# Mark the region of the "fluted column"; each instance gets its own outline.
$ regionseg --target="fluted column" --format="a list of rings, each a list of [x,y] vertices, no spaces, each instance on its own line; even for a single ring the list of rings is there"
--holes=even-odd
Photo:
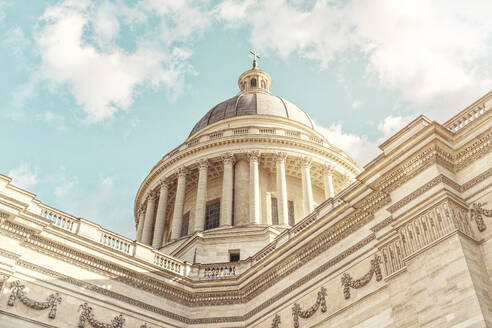
[[[275,155],[276,167],[277,198],[278,220],[279,225],[288,225],[288,206],[287,191],[285,171],[285,161],[287,157],[287,154],[283,152],[279,152]]]
[[[333,179],[333,174],[335,170],[335,168],[330,165],[326,164],[323,166],[324,182],[325,199],[332,198],[335,196],[334,190]]]
[[[207,194],[207,181],[208,167],[208,163],[207,159],[203,159],[199,161],[199,174],[197,188],[197,192],[195,210],[194,223],[192,229],[193,232],[199,231],[203,231],[205,227],[206,202]]]
[[[311,178],[310,173],[311,159],[306,157],[302,157],[301,161],[302,187],[303,191],[304,211],[305,216],[310,213],[314,210],[314,203],[312,191]]]
[[[232,224],[233,196],[233,173],[234,155],[231,153],[227,153],[222,155],[223,165],[223,181],[221,202],[220,209],[220,226],[231,226]]]
[[[248,157],[250,165],[250,184],[249,182],[250,188],[249,202],[250,214],[250,224],[260,224],[260,208],[259,203],[260,205],[259,184],[259,167],[258,169],[259,151],[252,151],[248,153]]]
[[[180,237],[182,224],[184,200],[185,196],[186,178],[187,171],[185,167],[178,168],[178,173],[176,194],[173,215],[171,233],[171,240],[174,240]]]
[[[144,225],[143,229],[142,238],[142,243],[146,244],[147,245],[151,245],[152,240],[154,223],[155,217],[155,202],[157,198],[157,196],[155,193],[151,193],[148,198],[147,201],[147,205],[145,213]]]
[[[152,245],[153,248],[158,249],[162,244],[164,230],[165,224],[166,212],[168,201],[168,182],[162,179],[160,187],[160,194],[159,199],[156,216]]]
[[[136,241],[141,242],[142,240],[142,236],[144,224],[144,220],[145,212],[143,208],[144,207],[140,207],[137,212],[138,218],[138,222],[136,236]]]

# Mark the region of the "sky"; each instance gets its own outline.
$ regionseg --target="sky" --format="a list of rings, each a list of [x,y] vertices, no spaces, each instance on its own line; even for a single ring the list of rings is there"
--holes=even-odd
[[[290,100],[309,114],[329,141],[348,152],[362,166],[379,154],[378,145],[421,114],[442,123],[492,89],[492,1],[427,1],[361,0],[347,1],[299,0],[237,1],[137,0],[59,1],[37,0],[0,0],[0,146],[2,150],[0,173],[13,179],[13,184],[36,194],[42,202],[78,217],[83,217],[128,237],[134,237],[133,203],[138,187],[155,163],[164,155],[185,141],[194,124],[214,105],[237,94],[237,77],[251,66],[250,49],[260,53],[259,67],[272,75],[272,93]]]

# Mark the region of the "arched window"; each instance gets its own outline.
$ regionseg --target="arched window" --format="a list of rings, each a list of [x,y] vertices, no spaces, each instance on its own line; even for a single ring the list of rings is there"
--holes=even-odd
[[[256,79],[254,78],[252,79],[251,80],[251,87],[256,87]]]

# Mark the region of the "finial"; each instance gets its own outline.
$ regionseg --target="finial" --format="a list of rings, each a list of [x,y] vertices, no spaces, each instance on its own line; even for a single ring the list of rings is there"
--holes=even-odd
[[[253,69],[256,69],[257,67],[257,58],[259,59],[260,57],[255,50],[250,50],[250,52],[253,56]]]

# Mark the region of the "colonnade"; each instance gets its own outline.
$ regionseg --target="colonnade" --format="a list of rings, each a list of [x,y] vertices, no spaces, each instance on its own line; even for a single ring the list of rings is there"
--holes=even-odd
[[[151,192],[143,206],[138,210],[137,241],[157,249],[165,242],[165,222],[167,215],[169,192],[169,178],[163,178],[158,189]],[[223,173],[222,194],[220,200],[220,208],[219,227],[233,226],[234,199],[234,169],[235,157],[231,152],[221,155],[223,166]],[[209,163],[207,159],[201,159],[198,163],[198,181],[196,191],[196,201],[194,209],[194,218],[189,225],[188,234],[204,230],[207,204],[207,182]],[[249,224],[260,224],[260,193],[259,164],[260,152],[252,151],[247,154],[247,159],[249,163],[249,184],[248,188],[249,200]],[[278,225],[288,225],[289,221],[287,191],[286,168],[287,152],[276,152],[274,156],[276,171],[277,202],[278,220]],[[170,228],[170,240],[180,239],[183,220],[183,215],[187,176],[189,172],[186,167],[180,167],[176,173],[176,192]],[[301,157],[300,162],[302,181],[302,189],[304,214],[306,215],[313,211],[315,206],[312,188],[310,171],[312,160],[307,157]],[[334,197],[333,175],[336,170],[333,166],[325,165],[323,170],[325,198]]]

